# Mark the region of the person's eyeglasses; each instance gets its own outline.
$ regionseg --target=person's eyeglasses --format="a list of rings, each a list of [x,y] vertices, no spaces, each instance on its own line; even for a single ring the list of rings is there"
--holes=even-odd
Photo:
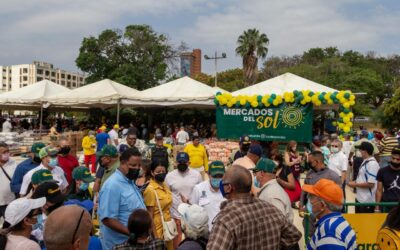
[[[79,218],[78,223],[74,231],[71,244],[73,244],[75,241],[75,237],[81,223],[85,210],[86,209],[82,209],[82,211]]]

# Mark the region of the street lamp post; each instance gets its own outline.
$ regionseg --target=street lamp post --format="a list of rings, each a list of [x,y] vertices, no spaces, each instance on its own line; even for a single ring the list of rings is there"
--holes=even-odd
[[[217,60],[222,59],[223,59],[227,58],[226,53],[222,53],[221,56],[217,56],[217,51],[215,51],[215,53],[214,57],[209,57],[208,55],[204,55],[204,57],[206,60],[210,60],[213,59],[215,63],[215,87],[217,87]]]

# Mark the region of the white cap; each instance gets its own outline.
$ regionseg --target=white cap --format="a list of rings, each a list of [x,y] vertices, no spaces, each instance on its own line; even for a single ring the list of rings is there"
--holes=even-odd
[[[46,197],[36,199],[20,198],[13,201],[7,206],[4,217],[5,217],[5,221],[9,223],[11,227],[16,225],[20,222],[34,209],[39,208],[44,206],[46,202]]]
[[[198,229],[202,227],[208,223],[208,216],[204,208],[197,205],[196,204],[190,205],[186,203],[183,203],[179,205],[178,210],[179,212],[182,216],[182,218],[186,224],[195,229]]]

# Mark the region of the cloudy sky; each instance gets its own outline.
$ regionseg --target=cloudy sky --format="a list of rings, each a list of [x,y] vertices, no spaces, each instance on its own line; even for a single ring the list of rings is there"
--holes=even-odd
[[[216,51],[226,53],[228,58],[219,63],[220,70],[241,66],[241,59],[235,55],[236,39],[247,28],[257,28],[270,38],[269,56],[277,56],[299,54],[312,47],[336,46],[342,50],[354,49],[362,52],[375,51],[381,55],[400,54],[400,2],[396,0],[337,0],[333,1],[323,0],[213,0],[96,0],[13,0],[2,2],[0,6],[0,65],[5,65],[29,63],[34,60],[47,61],[58,67],[74,71],[78,70],[74,62],[83,37],[96,36],[104,29],[123,28],[130,24],[149,24],[157,32],[168,35],[172,43],[178,45],[182,40],[191,48],[201,48],[204,54],[212,54]],[[213,73],[214,67],[212,61],[203,61],[203,71]]]

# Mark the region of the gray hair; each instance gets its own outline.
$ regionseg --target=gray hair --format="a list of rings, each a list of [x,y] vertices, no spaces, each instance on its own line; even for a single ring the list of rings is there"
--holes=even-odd
[[[184,233],[186,238],[192,239],[195,240],[202,237],[204,238],[208,238],[209,233],[208,228],[208,223],[206,223],[199,228],[194,228],[189,225],[182,220],[181,223],[183,224],[181,225],[183,233]]]
[[[337,139],[336,138],[333,142],[337,143],[340,147],[341,149],[343,145],[343,144],[341,140]]]
[[[310,199],[312,197],[317,197],[315,198],[319,200],[319,201],[324,203],[330,211],[335,212],[341,212],[343,207],[344,199],[342,199],[341,205],[334,204],[319,197],[311,194],[309,194]]]

